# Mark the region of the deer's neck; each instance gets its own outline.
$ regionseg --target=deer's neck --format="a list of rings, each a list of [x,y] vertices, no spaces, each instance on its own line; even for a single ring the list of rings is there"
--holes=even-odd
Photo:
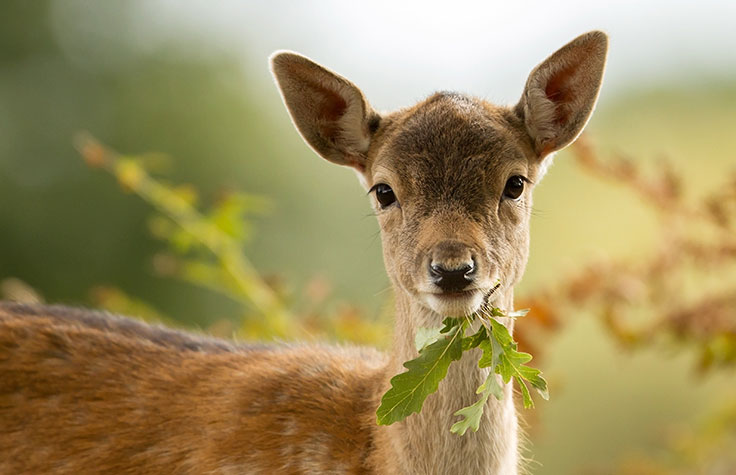
[[[438,391],[427,398],[421,412],[387,428],[390,440],[398,454],[404,473],[446,474],[451,473],[500,474],[505,475],[517,473],[517,419],[513,402],[511,384],[504,386],[504,399],[500,401],[491,396],[488,400],[478,432],[469,431],[462,437],[450,432],[450,426],[460,418],[452,415],[459,409],[471,405],[477,400],[476,390],[488,375],[488,369],[478,369],[479,349],[465,353],[460,361],[452,363],[445,379],[440,383]],[[416,357],[415,334],[419,327],[435,328],[441,326],[442,317],[404,295],[397,295],[397,305],[396,326],[389,378],[405,370],[401,363]],[[509,309],[513,306],[513,294],[511,289],[496,299],[498,306]]]

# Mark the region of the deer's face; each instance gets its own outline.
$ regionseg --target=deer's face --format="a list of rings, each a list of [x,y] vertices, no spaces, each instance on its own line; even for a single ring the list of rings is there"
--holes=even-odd
[[[538,181],[549,164],[551,153],[568,145],[581,132],[594,107],[602,79],[608,40],[602,32],[589,32],[570,42],[533,70],[518,104],[512,108],[497,107],[483,101],[452,93],[439,93],[411,108],[382,116],[373,110],[355,84],[298,54],[283,51],[272,56],[272,69],[292,119],[307,143],[326,160],[355,168],[362,183],[370,190],[381,228],[385,266],[396,288],[440,315],[457,316],[474,312],[497,284],[509,288],[519,281],[527,260],[532,185]]]
[[[394,284],[440,315],[457,316],[475,312],[498,281],[506,288],[517,283],[525,267],[528,251],[528,228],[531,206],[531,186],[537,177],[537,161],[530,141],[523,132],[523,124],[511,111],[493,106],[482,101],[455,94],[439,93],[410,109],[385,117],[377,131],[373,147],[368,154],[366,170],[374,207],[381,227],[386,268]]]

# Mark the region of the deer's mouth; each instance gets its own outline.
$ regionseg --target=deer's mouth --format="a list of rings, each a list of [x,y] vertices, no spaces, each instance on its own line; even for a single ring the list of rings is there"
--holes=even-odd
[[[422,293],[422,299],[429,308],[440,315],[450,317],[458,317],[472,314],[476,311],[484,304],[486,292],[480,289],[470,289],[461,291],[436,293],[432,292]]]
[[[477,292],[477,290],[464,290],[466,291],[448,292],[443,292],[435,294],[435,295],[439,295],[445,298],[459,298],[466,297],[473,294]]]

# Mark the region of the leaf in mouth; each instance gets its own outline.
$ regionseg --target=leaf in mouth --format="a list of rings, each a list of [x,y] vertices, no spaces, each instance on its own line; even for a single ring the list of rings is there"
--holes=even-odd
[[[414,413],[419,413],[426,398],[437,390],[440,382],[446,375],[451,362],[461,359],[463,352],[478,348],[482,351],[478,364],[479,368],[489,368],[488,376],[478,389],[479,399],[472,405],[462,408],[453,414],[463,418],[454,423],[450,431],[463,436],[469,428],[477,432],[488,399],[492,395],[500,401],[504,395],[502,383],[507,385],[513,377],[519,385],[525,409],[534,406],[527,384],[528,382],[546,401],[549,397],[546,380],[541,376],[541,371],[527,365],[532,358],[531,354],[518,351],[518,346],[507,329],[497,318],[518,318],[527,314],[526,309],[507,313],[495,307],[488,306],[480,311],[466,318],[445,318],[442,329],[421,329],[417,332],[416,345],[419,352],[418,357],[404,363],[407,371],[391,378],[391,388],[384,394],[377,412],[377,422],[381,425],[388,425],[402,420]],[[480,319],[482,324],[475,334],[465,337],[465,331],[475,319]]]
[[[443,322],[445,325],[436,341],[422,348],[418,357],[403,364],[409,370],[391,378],[391,388],[384,394],[377,412],[377,422],[381,425],[389,425],[395,422],[402,420],[411,414],[420,412],[423,404],[428,395],[434,393],[437,389],[440,381],[446,376],[449,366],[452,362],[460,359],[463,351],[462,342],[467,321],[448,318]]]

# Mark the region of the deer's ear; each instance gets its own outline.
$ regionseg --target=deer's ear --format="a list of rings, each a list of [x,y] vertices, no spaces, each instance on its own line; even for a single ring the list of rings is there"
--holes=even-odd
[[[276,52],[270,58],[271,68],[287,108],[296,127],[308,145],[324,158],[337,164],[351,166],[362,172],[365,168],[365,154],[369,148],[371,137],[380,119],[379,115],[373,111],[358,88],[348,80],[332,72],[301,55],[291,52]]]
[[[532,139],[536,152],[541,158],[568,145],[581,133],[595,106],[602,81],[608,45],[607,35],[599,31],[592,31],[578,37],[560,49],[539,65],[531,72],[520,102],[516,107],[517,113],[523,117],[526,129]]]

